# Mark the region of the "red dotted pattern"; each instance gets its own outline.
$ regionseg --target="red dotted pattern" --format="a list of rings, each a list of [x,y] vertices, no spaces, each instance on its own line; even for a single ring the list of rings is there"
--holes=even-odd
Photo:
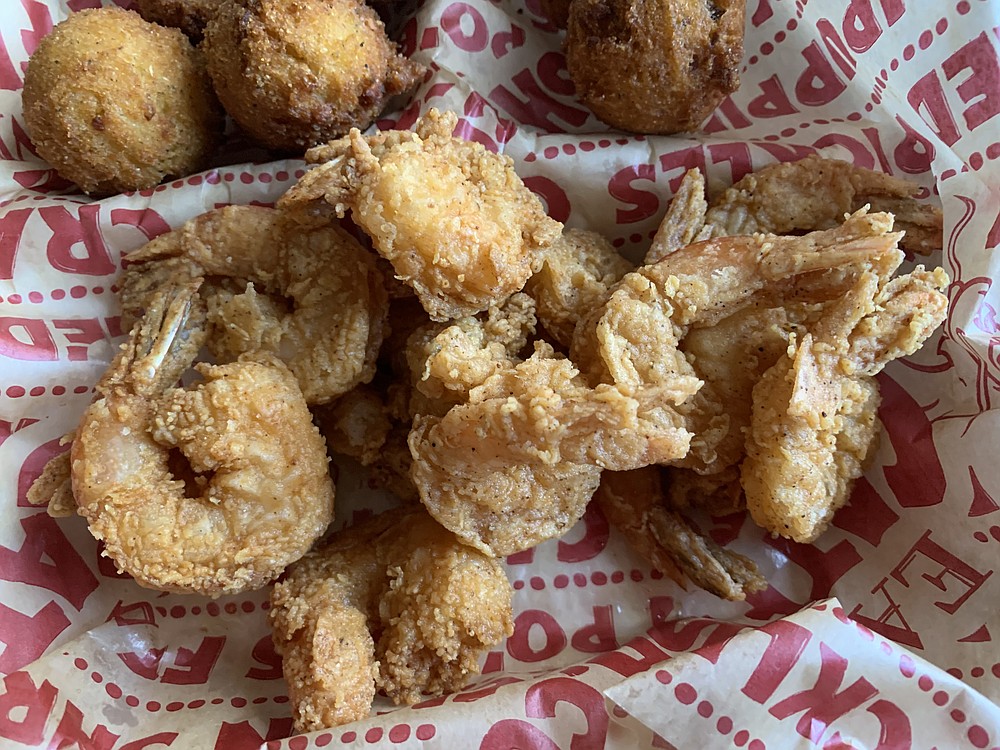
[[[222,697],[216,697],[208,701],[204,699],[195,699],[186,703],[182,701],[174,701],[164,705],[157,701],[153,700],[146,702],[144,706],[145,710],[151,713],[156,713],[163,709],[169,712],[175,712],[187,709],[192,710],[200,708],[209,703],[216,706],[226,703],[227,699]],[[122,700],[128,707],[135,708],[140,706],[141,700],[137,696],[125,693],[123,689],[115,683],[110,681],[105,682],[105,678],[99,671],[92,671],[89,676],[94,683],[104,685],[104,689],[108,696],[115,700]],[[253,700],[253,704],[262,704],[271,701],[277,704],[286,704],[289,700],[288,695],[279,695],[268,698],[263,696],[258,697]],[[90,667],[86,659],[78,657],[73,660],[74,667],[81,672],[86,672]],[[244,697],[232,697],[228,702],[235,708],[243,708],[250,702]],[[65,651],[63,656],[69,656]]]
[[[608,584],[637,583],[649,578],[653,580],[660,580],[664,577],[661,571],[653,569],[646,572],[636,569],[630,571],[616,570],[611,572],[595,571],[588,575],[580,572],[573,574],[572,579],[567,574],[559,574],[553,577],[550,582],[539,576],[533,576],[527,580],[515,580],[512,584],[513,588],[518,591],[529,588],[538,592],[550,587],[557,589],[565,589],[572,583],[578,588],[583,588],[589,585],[598,586],[604,586]]]
[[[677,701],[685,706],[689,706],[697,702],[696,711],[697,715],[707,720],[713,717],[716,712],[715,706],[708,700],[698,701],[698,692],[694,686],[686,682],[678,682],[673,689],[673,694]],[[761,739],[751,738],[749,731],[741,729],[732,738],[733,743],[738,747],[746,747],[753,750],[766,750],[766,745]],[[734,727],[732,719],[726,715],[722,715],[716,720],[714,725],[716,730],[720,735],[727,736],[732,732]],[[653,675],[658,682],[667,685],[673,683],[673,677],[667,669],[660,669]]]
[[[67,387],[63,385],[56,385],[47,390],[45,386],[35,386],[28,390],[24,387],[19,385],[6,386],[2,393],[9,398],[15,399],[27,396],[38,397],[44,395],[48,392],[52,395],[59,396],[64,395],[67,391]],[[94,387],[87,385],[79,385],[72,388],[74,394],[83,394],[97,392]]]

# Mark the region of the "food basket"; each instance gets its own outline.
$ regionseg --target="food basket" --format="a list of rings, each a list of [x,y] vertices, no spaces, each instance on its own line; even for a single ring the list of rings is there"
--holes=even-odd
[[[83,413],[122,333],[115,291],[122,255],[207,209],[229,204],[271,204],[305,173],[306,164],[230,147],[221,166],[144,191],[93,201],[81,195],[35,155],[22,123],[20,94],[24,62],[53,24],[99,0],[21,0],[7,3],[0,24],[0,498],[6,511],[0,527],[0,745],[7,747],[155,748],[468,747],[495,748],[1000,747],[1000,503],[997,402],[1000,398],[1000,295],[992,285],[1000,273],[1000,138],[1000,2],[973,0],[921,5],[893,0],[749,0],[741,85],[695,134],[675,137],[631,135],[609,130],[576,100],[556,30],[545,21],[537,0],[425,0],[401,28],[402,48],[433,71],[412,97],[397,104],[377,126],[407,128],[430,106],[459,113],[458,135],[512,156],[518,172],[557,221],[602,232],[633,260],[643,254],[685,170],[699,167],[715,191],[764,165],[818,153],[916,181],[924,201],[941,201],[945,227],[941,257],[907,259],[943,266],[951,277],[949,318],[922,350],[880,374],[883,431],[877,454],[829,531],[811,546],[771,538],[742,515],[698,519],[703,532],[755,560],[771,585],[738,604],[681,588],[634,554],[595,507],[564,537],[505,559],[514,588],[515,634],[485,657],[482,674],[458,693],[403,708],[378,698],[370,719],[308,735],[292,736],[288,696],[266,622],[268,591],[213,600],[147,591],[116,571],[78,517],[55,520],[25,499],[29,487]],[[337,483],[337,526],[387,502],[346,466]]]

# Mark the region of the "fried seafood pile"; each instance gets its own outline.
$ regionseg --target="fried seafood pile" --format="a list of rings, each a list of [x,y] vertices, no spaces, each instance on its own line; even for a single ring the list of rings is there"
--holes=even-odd
[[[942,270],[899,272],[904,247],[927,253],[941,237],[941,214],[916,203],[908,183],[816,157],[759,171],[709,201],[700,172],[688,172],[643,262],[635,267],[596,232],[561,227],[517,176],[509,158],[452,137],[456,115],[431,111],[410,132],[352,133],[308,153],[316,166],[272,208],[237,206],[209,211],[130,254],[119,288],[129,338],[98,386],[98,397],[72,435],[70,452],[52,461],[28,495],[57,515],[81,514],[116,565],[147,587],[216,595],[260,587],[289,572],[273,591],[271,620],[300,731],[342,723],[367,715],[376,690],[410,704],[422,693],[455,690],[478,670],[478,657],[511,632],[511,591],[499,559],[565,533],[593,499],[639,554],[682,584],[687,581],[733,600],[766,585],[753,562],[702,535],[691,511],[730,512],[745,508],[762,528],[797,541],[813,541],[847,500],[879,434],[877,373],[891,360],[916,351],[947,314]],[[310,552],[330,522],[334,490],[324,448],[359,461],[404,507],[339,532]],[[175,384],[204,346],[216,363],[194,365],[202,380],[182,387]],[[340,226],[349,217],[368,238],[370,250]]]

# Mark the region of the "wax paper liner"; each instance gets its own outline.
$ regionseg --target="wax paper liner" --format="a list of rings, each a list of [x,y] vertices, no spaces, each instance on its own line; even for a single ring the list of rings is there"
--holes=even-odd
[[[14,747],[314,747],[355,744],[566,747],[773,746],[886,746],[990,747],[999,744],[1000,673],[997,554],[1000,549],[1000,470],[996,467],[998,338],[995,248],[1000,240],[996,128],[1000,109],[999,2],[951,2],[920,7],[897,0],[855,0],[850,3],[752,0],[748,5],[745,65],[740,89],[692,137],[646,137],[610,132],[576,101],[555,33],[534,3],[431,0],[404,27],[403,46],[433,70],[414,96],[378,125],[407,127],[431,105],[460,113],[458,134],[507,153],[556,219],[603,232],[632,259],[642,254],[685,168],[701,167],[716,190],[758,167],[816,151],[912,179],[945,208],[944,251],[924,262],[942,264],[952,277],[950,319],[921,352],[880,375],[884,430],[876,458],[828,533],[811,547],[768,538],[742,516],[697,519],[706,534],[757,560],[772,586],[739,605],[678,588],[635,556],[593,508],[567,536],[506,560],[515,587],[516,633],[484,659],[484,674],[462,693],[400,710],[380,698],[371,720],[292,739],[287,696],[265,624],[266,591],[213,601],[146,591],[115,572],[79,519],[54,520],[25,501],[26,490],[85,408],[121,333],[114,291],[122,254],[206,209],[229,203],[271,203],[304,172],[302,161],[244,162],[257,153],[236,140],[213,169],[148,191],[93,202],[76,193],[33,153],[20,116],[23,63],[53,23],[97,0],[21,0],[7,4],[0,28],[0,500],[8,510],[0,524],[0,656],[0,739]],[[354,472],[345,469],[338,480],[338,525],[383,503]],[[755,688],[761,663],[774,691]]]

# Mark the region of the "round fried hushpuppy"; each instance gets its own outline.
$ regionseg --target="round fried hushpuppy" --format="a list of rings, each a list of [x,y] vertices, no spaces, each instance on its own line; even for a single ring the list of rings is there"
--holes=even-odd
[[[602,121],[619,129],[636,132],[663,134],[695,130],[727,94],[737,89],[743,46],[745,0],[573,0],[570,6],[565,49],[568,69],[579,97]]]
[[[136,0],[137,10],[145,20],[181,30],[196,44],[202,39],[205,27],[223,0]]]
[[[266,148],[296,152],[340,136],[354,126],[365,130],[382,110],[388,98],[416,86],[425,69],[397,53],[375,11],[356,0],[226,0],[207,27],[203,44],[212,80],[225,109],[248,134]]]
[[[27,65],[23,94],[24,118],[30,136],[39,154],[54,166],[60,175],[76,183],[86,193],[98,196],[152,187],[168,176],[182,176],[198,170],[220,139],[224,122],[199,55],[181,32],[148,23],[132,12],[109,7],[80,11],[58,25],[41,42]]]

